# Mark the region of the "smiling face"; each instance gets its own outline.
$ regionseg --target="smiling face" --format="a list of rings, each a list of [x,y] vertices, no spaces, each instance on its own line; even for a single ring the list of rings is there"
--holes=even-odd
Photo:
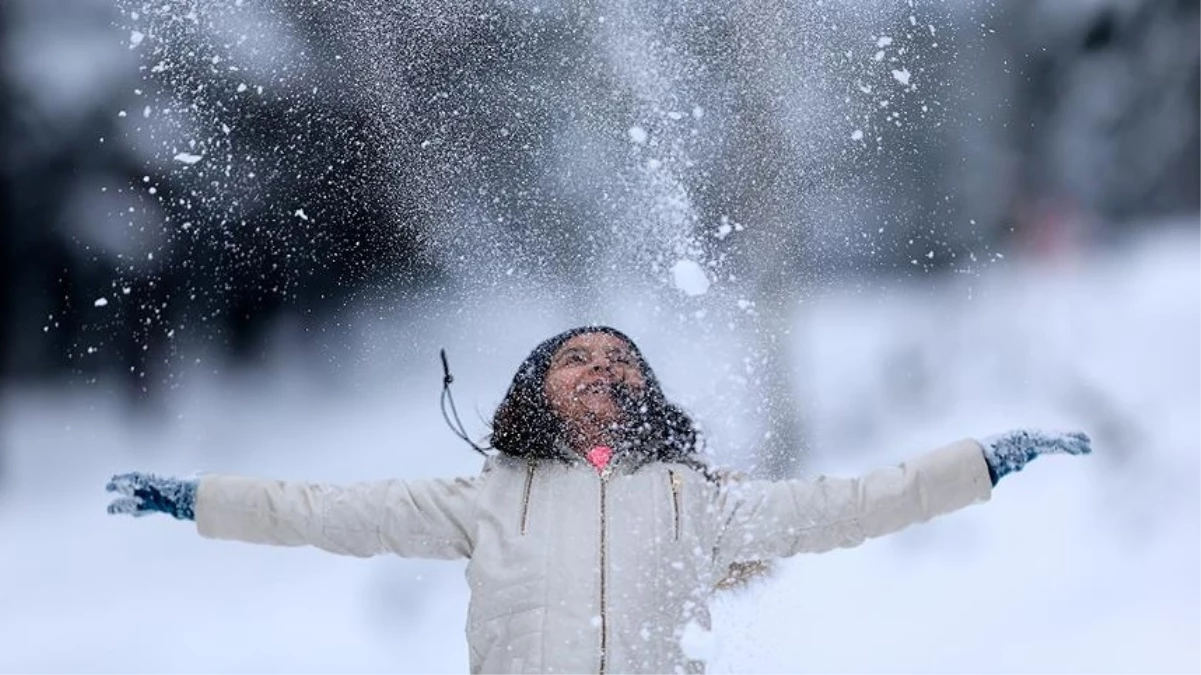
[[[646,383],[638,358],[629,344],[619,337],[600,332],[578,334],[567,341],[552,355],[545,381],[546,399],[552,411],[573,431],[589,435],[594,431],[610,428],[622,418],[622,407],[615,393],[622,386],[637,397],[645,391]]]

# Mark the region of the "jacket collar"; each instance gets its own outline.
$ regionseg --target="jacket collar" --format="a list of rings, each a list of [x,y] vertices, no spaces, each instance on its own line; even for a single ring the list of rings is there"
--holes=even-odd
[[[628,449],[624,451],[614,446],[612,457],[604,470],[607,475],[631,473],[638,464],[636,454]],[[586,468],[591,471],[597,471],[583,455],[572,449],[563,439],[556,439],[555,448],[561,460],[574,468],[578,466]]]

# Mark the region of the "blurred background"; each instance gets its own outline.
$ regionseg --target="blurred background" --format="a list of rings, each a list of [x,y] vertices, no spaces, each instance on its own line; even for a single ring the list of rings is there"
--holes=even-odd
[[[522,357],[542,338],[580,323],[609,323],[631,334],[705,433],[711,461],[770,478],[852,475],[956,439],[1027,425],[1088,430],[1097,448],[1089,459],[1048,458],[1002,484],[991,503],[856,549],[784,562],[772,579],[720,598],[708,657],[715,672],[1201,672],[1201,6],[1194,0],[828,0],[818,3],[290,0],[4,0],[0,5],[0,238],[0,672],[465,672],[462,563],[339,559],[327,554],[203,541],[184,523],[106,517],[104,483],[115,471],[226,472],[320,481],[474,474],[481,461],[442,424],[438,349],[447,348],[464,423],[478,439]]]

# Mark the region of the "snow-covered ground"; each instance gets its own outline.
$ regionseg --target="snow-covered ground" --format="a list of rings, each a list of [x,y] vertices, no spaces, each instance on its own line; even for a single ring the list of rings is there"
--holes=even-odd
[[[991,502],[850,550],[783,561],[772,578],[718,600],[711,669],[718,672],[1197,672],[1201,667],[1201,305],[1199,240],[1194,227],[1051,267],[1010,263],[942,285],[832,291],[809,300],[797,319],[796,346],[814,433],[808,472],[854,474],[957,438],[1024,425],[1083,428],[1096,436],[1096,454],[1087,458],[1045,458],[1001,483]],[[9,390],[2,401],[6,480],[0,493],[0,672],[464,672],[468,666],[463,631],[467,600],[462,563],[387,559],[357,560],[305,549],[279,549],[201,540],[189,525],[158,516],[139,520],[106,516],[104,483],[113,472],[136,469],[175,474],[209,471],[328,481],[473,473],[480,460],[445,429],[437,405],[440,382],[437,348],[447,346],[456,372],[456,398],[469,428],[479,431],[520,359],[538,340],[574,322],[509,297],[445,317],[442,312],[363,330],[360,358],[333,380],[308,374],[282,346],[278,367],[246,377],[191,377],[156,416],[136,414],[87,390]],[[701,416],[720,407],[721,367],[699,367],[688,335],[638,311],[617,309],[593,318],[618,325],[640,339],[669,391]],[[748,435],[714,414],[713,439]]]

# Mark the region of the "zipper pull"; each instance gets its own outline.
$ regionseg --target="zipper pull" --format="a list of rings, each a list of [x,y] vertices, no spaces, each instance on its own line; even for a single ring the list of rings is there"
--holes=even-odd
[[[608,469],[610,461],[613,455],[612,449],[607,446],[596,446],[589,451],[585,456],[588,462],[598,470],[602,472]]]
[[[672,503],[673,519],[673,535],[675,541],[679,541],[681,532],[681,497],[682,479],[676,471],[668,469]]]

